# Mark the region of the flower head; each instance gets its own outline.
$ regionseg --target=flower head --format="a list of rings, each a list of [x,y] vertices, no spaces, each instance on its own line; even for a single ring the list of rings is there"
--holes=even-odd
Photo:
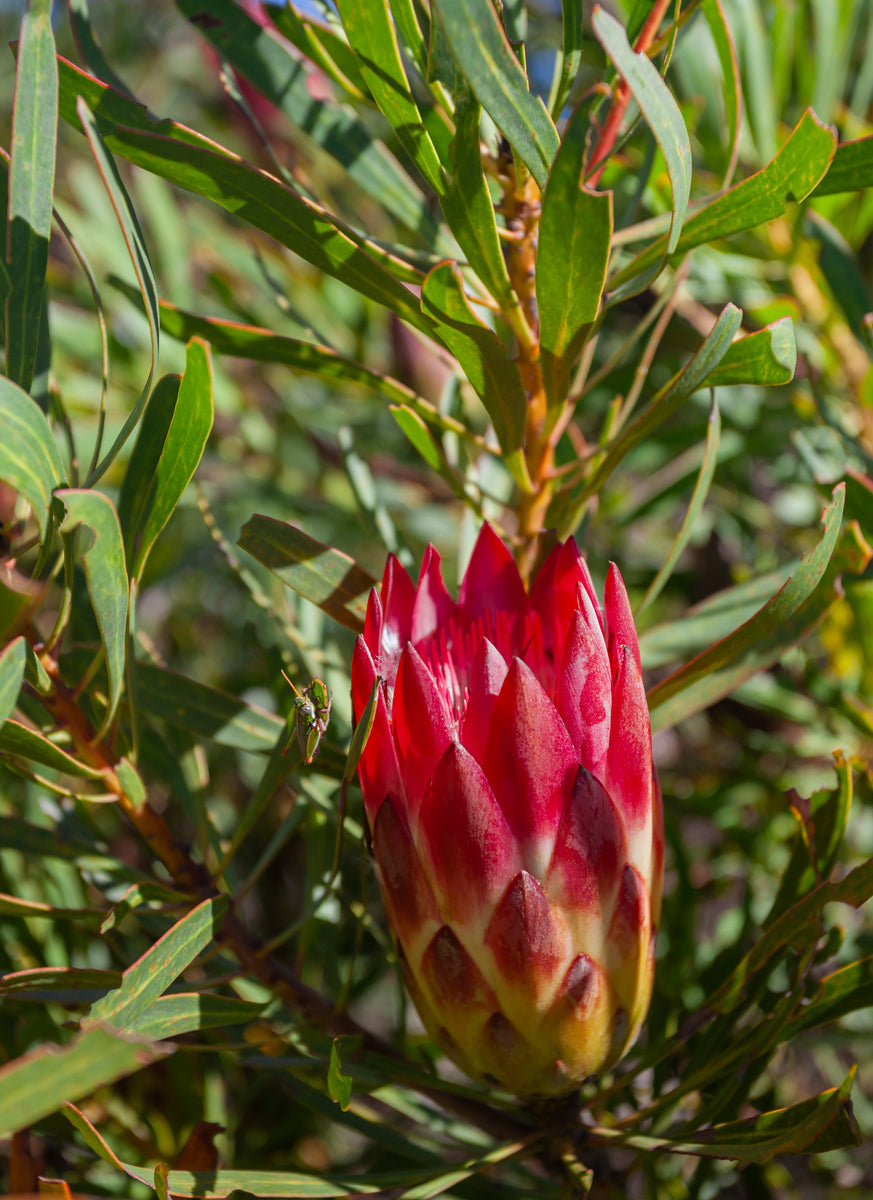
[[[352,669],[353,704],[360,718],[379,675],[374,723],[358,769],[381,888],[410,993],[429,1033],[465,1072],[519,1094],[560,1094],[615,1063],[635,1040],[649,1004],[663,868],[663,839],[659,789],[652,763],[650,726],[633,617],[619,571],[611,565],[601,608],[586,564],[572,539],[551,551],[527,592],[508,549],[488,524],[481,531],[455,602],[444,585],[437,550],[428,546],[416,586],[393,556],[387,563],[381,588],[371,594],[364,632],[357,642]]]

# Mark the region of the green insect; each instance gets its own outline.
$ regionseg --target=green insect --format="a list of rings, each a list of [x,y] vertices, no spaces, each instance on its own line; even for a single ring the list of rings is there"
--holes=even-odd
[[[297,736],[304,764],[308,765],[313,762],[329,723],[332,701],[332,696],[324,682],[316,677],[301,693],[283,670],[283,676],[291,687],[295,694],[294,705]]]

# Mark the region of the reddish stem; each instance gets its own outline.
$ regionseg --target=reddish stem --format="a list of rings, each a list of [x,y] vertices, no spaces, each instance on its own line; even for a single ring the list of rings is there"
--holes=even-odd
[[[630,99],[630,91],[623,77],[616,87],[608,116],[591,156],[591,165],[596,168],[587,181],[590,187],[596,187],[617,139],[618,133]],[[653,7],[634,43],[633,49],[637,53],[646,53],[655,39],[662,20],[672,0],[655,0]]]

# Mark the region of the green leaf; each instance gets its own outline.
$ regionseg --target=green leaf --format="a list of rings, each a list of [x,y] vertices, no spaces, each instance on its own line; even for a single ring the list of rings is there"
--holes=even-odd
[[[0,753],[38,763],[56,770],[65,775],[82,776],[96,779],[100,778],[100,773],[68,754],[39,732],[9,718],[0,729]]]
[[[15,709],[24,676],[26,661],[26,643],[24,638],[19,637],[7,645],[0,655],[0,727]]]
[[[180,309],[162,300],[160,304],[161,329],[172,337],[185,341],[197,336],[209,342],[215,353],[246,358],[261,362],[284,363],[333,385],[352,382],[382,395],[393,403],[407,405],[432,424],[461,433],[465,427],[441,415],[431,404],[391,377],[373,370],[322,345],[273,333],[271,330],[218,318],[209,318]],[[156,426],[143,443],[142,454],[146,453],[146,445],[159,448],[165,434],[156,416]],[[126,479],[118,506],[126,539],[130,522],[124,517],[134,503],[125,501]],[[158,403],[156,396],[164,381],[155,386],[153,398],[160,411],[169,414],[161,420],[169,421],[172,405],[166,396]],[[129,468],[137,481],[135,491],[136,496],[149,474],[137,466]],[[133,290],[118,281],[114,281],[131,300]],[[164,378],[178,387],[178,376]],[[139,440],[133,456],[138,460],[140,455]],[[149,420],[148,408],[142,424],[144,429]]]
[[[424,319],[410,291],[373,260],[340,224],[315,204],[299,196],[274,177],[224,153],[157,134],[118,126],[104,128],[105,144],[131,162],[182,187],[207,198],[266,233],[327,274],[338,279],[356,291],[386,307],[420,331],[432,335],[432,325]]]
[[[11,286],[6,303],[6,362],[8,379],[29,391],[34,377],[40,337],[51,225],[58,114],[58,79],[50,0],[30,0],[23,17],[16,67],[9,183],[6,259]]]
[[[363,630],[367,598],[376,581],[347,555],[315,540],[290,524],[262,515],[255,515],[243,527],[238,545],[271,570],[281,581],[341,624],[359,633]]]
[[[824,175],[833,156],[836,139],[832,128],[824,124],[808,109],[772,161],[763,169],[711,201],[687,220],[672,256],[674,261],[694,247],[765,223],[783,214],[790,197],[799,202],[807,197]],[[636,257],[609,282],[614,289],[659,263],[667,251],[667,237],[663,236]]]
[[[402,62],[390,11],[385,0],[338,0],[338,11],[350,43],[357,56],[361,70],[372,96],[396,133],[400,142],[423,177],[439,195],[444,189],[443,171],[439,158],[413,98]]]
[[[94,36],[89,10],[88,0],[68,0],[68,11],[71,29],[79,56],[94,76],[110,85],[118,91],[130,95],[129,90],[107,61]]]
[[[817,993],[807,1005],[799,1009],[790,1022],[786,1034],[786,1040],[792,1039],[799,1034],[826,1022],[834,1021],[847,1014],[873,1007],[873,956],[857,961],[826,976],[819,981]]]
[[[725,186],[729,183],[734,171],[739,151],[739,142],[742,130],[742,87],[736,50],[730,28],[725,16],[721,0],[703,0],[702,11],[708,23],[720,63],[724,83],[723,92],[726,122],[731,137]]]
[[[176,993],[157,997],[140,1016],[133,1021],[132,1030],[136,1036],[151,1041],[159,1041],[208,1028],[218,1028],[249,1023],[262,1013],[265,1005],[237,999],[198,993]]]
[[[558,121],[577,74],[581,61],[583,38],[583,22],[584,12],[582,0],[562,0],[562,40],[555,66],[548,107],[553,120]]]
[[[267,11],[267,15],[282,35],[355,99],[363,99],[367,89],[354,54],[346,42],[327,26],[310,18],[307,13],[298,12],[290,2],[281,7],[271,5]]]
[[[710,333],[689,363],[660,390],[647,407],[627,430],[610,448],[591,479],[586,485],[584,495],[589,496],[596,493],[625,455],[677,410],[692,394],[705,385],[709,375],[727,353],[734,336],[742,321],[742,311],[730,303],[723,310]]]
[[[811,193],[811,198],[847,192],[855,192],[867,187],[873,186],[873,134],[837,145],[830,165],[826,173]]]
[[[850,904],[857,909],[873,895],[873,860],[868,860],[837,881],[821,883],[773,922],[737,966],[730,976],[707,1000],[707,1007],[719,1013],[730,1013],[747,998],[761,971],[769,971],[785,946],[790,946],[799,953],[818,942],[822,934],[820,915],[825,905],[836,902]]]
[[[54,493],[66,511],[60,526],[61,532],[68,534],[77,527],[84,526],[87,534],[76,543],[81,555],[90,597],[103,645],[109,681],[109,703],[102,722],[99,737],[109,727],[121,697],[124,681],[128,608],[128,583],[122,534],[117,513],[111,501],[104,494],[88,489],[62,489]]]
[[[596,6],[591,15],[592,29],[629,89],[662,152],[667,169],[673,200],[671,223],[664,253],[671,254],[676,248],[685,218],[691,187],[692,160],[689,136],[677,104],[664,81],[646,53],[636,53],[630,45],[622,25],[602,8]]]
[[[6,563],[0,563],[0,644],[8,643],[28,622],[39,607],[49,588],[49,580],[33,580]],[[2,447],[0,447],[0,457],[2,457]]]
[[[89,473],[86,485],[91,487],[111,464],[137,422],[148,397],[156,371],[159,345],[159,327],[157,289],[146,245],[134,210],[111,154],[105,144],[96,120],[85,100],[80,96],[76,103],[76,110],[116,216],[130,257],[143,300],[149,329],[151,356],[147,378],[136,403],[129,414],[111,447]],[[99,455],[98,446],[95,451],[95,461]]]
[[[864,347],[873,358],[873,337],[867,319],[873,307],[873,300],[857,258],[851,247],[833,225],[814,212],[809,210],[804,216],[803,230],[818,246],[818,265],[834,298],[853,334]]]
[[[338,1104],[343,1111],[347,1111],[350,1106],[353,1082],[352,1078],[343,1074],[338,1049],[338,1039],[335,1038],[331,1044],[330,1059],[327,1078],[328,1094],[333,1101]]]
[[[852,795],[852,776],[850,766],[841,756],[837,756],[836,765],[838,784],[836,789],[823,789],[814,793],[807,802],[796,793],[789,793],[792,811],[801,826],[790,858],[781,878],[777,895],[765,925],[769,924],[831,874],[835,866],[847,823]]]
[[[550,405],[554,409],[565,402],[572,367],[580,352],[598,312],[607,272],[613,228],[612,192],[599,193],[581,186],[581,175],[586,148],[587,121],[583,121],[581,111],[568,126],[559,152],[554,161],[543,198],[536,264],[536,294],[539,313],[543,374]]]
[[[673,571],[692,535],[699,516],[708,495],[718,461],[718,451],[721,428],[720,412],[714,398],[709,419],[705,451],[691,500],[679,530],[660,568],[639,605],[637,614],[642,612],[659,595]]]
[[[526,397],[521,375],[509,352],[499,339],[473,312],[464,290],[463,280],[456,263],[446,261],[438,265],[427,276],[422,291],[422,311],[438,324],[437,334],[457,360],[482,402],[494,426],[508,468],[522,487],[529,482],[522,450],[526,415]]]
[[[484,176],[480,146],[480,105],[468,94],[458,103],[455,113],[456,130],[451,149],[451,175],[441,201],[444,216],[468,262],[504,312],[518,307],[518,300],[513,291],[498,235],[493,201]]]
[[[89,909],[73,909],[55,906],[39,901],[22,899],[16,896],[0,893],[0,915],[34,918],[45,918],[53,921],[71,918],[79,920],[99,918],[101,914],[99,910]]]
[[[111,989],[120,986],[121,972],[96,969],[59,967],[42,967],[13,972],[0,976],[0,996],[46,1003],[82,1004],[91,1003]]]
[[[823,534],[818,544],[784,585],[755,615],[732,633],[655,686],[649,693],[649,705],[653,720],[653,729],[667,728],[728,694],[743,681],[774,661],[799,636],[791,622],[820,584],[837,544],[845,497],[845,484],[840,484],[834,491],[832,501],[822,516]]]
[[[64,1103],[86,1096],[97,1089],[140,1069],[164,1054],[167,1050],[156,1050],[139,1042],[120,1039],[103,1029],[95,1028],[77,1035],[67,1046],[44,1045],[10,1062],[0,1069],[0,1136],[7,1136],[58,1111]]]
[[[66,472],[46,418],[33,399],[12,381],[0,375],[0,427],[4,431],[0,443],[0,479],[22,495],[30,504],[42,540],[49,529],[52,491],[66,479]]]
[[[208,20],[196,20],[203,10],[202,0],[177,0],[179,9],[215,47],[261,94],[286,114],[296,137],[332,156],[350,178],[402,224],[428,243],[436,236],[437,227],[419,188],[352,110],[334,102],[315,102],[309,89],[309,68],[269,29],[263,27],[232,0],[210,0]],[[281,28],[281,14],[276,15]]]
[[[141,1022],[147,1024],[154,1004],[174,981],[215,938],[227,908],[227,897],[218,897],[203,901],[159,939],[154,946],[124,972],[121,985],[93,1005],[83,1026],[107,1025],[117,1030],[136,1033]]]
[[[145,519],[146,505],[176,407],[181,377],[177,375],[167,375],[158,380],[147,403],[134,447],[127,465],[119,494],[118,513],[123,535],[126,561],[133,563],[136,556],[137,540]]]
[[[629,1134],[617,1129],[592,1128],[589,1135],[594,1143],[617,1146],[653,1153],[666,1151],[694,1156],[728,1159],[743,1165],[767,1161],[776,1155],[821,1153],[827,1150],[861,1143],[860,1134],[852,1112],[849,1096],[855,1072],[854,1068],[842,1085],[788,1108],[694,1132],[676,1139]]]
[[[706,378],[705,386],[713,387],[740,384],[752,384],[760,386],[779,386],[790,382],[794,376],[797,355],[792,318],[786,317],[777,320],[763,329],[734,341],[723,357]]]
[[[465,76],[474,94],[543,190],[559,142],[557,131],[541,99],[530,92],[526,75],[510,45],[490,0],[435,0],[434,7],[452,54]]]
[[[133,670],[138,706],[150,715],[200,738],[206,738],[233,748],[254,753],[269,753],[286,726],[282,718],[246,703],[238,698],[167,669],[143,662],[135,662]],[[0,748],[2,748],[2,731],[0,731]]]
[[[187,343],[186,364],[164,443],[139,515],[134,540],[136,549],[131,576],[140,578],[151,548],[181,499],[199,463],[212,427],[213,416],[212,373],[208,346],[198,337]]]
[[[317,1198],[353,1196],[383,1191],[382,1186],[370,1185],[358,1176],[345,1183],[295,1172],[275,1172],[251,1170],[189,1172],[182,1170],[169,1170],[166,1180],[167,1192],[174,1196],[197,1197],[201,1200],[221,1200],[237,1191],[260,1197],[310,1197]],[[63,1107],[64,1116],[78,1129],[87,1145],[103,1160],[150,1188],[154,1188],[154,1173],[152,1169],[135,1167],[120,1160],[99,1132],[83,1114],[70,1103]]]

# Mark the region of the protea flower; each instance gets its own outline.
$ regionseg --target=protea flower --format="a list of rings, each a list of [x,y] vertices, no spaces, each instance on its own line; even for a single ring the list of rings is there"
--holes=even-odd
[[[487,524],[477,542],[455,603],[442,581],[439,554],[428,546],[416,586],[395,558],[388,559],[380,592],[371,592],[364,633],[357,641],[352,670],[353,703],[359,718],[380,675],[374,724],[358,770],[382,892],[410,993],[429,1033],[467,1074],[519,1094],[559,1095],[617,1062],[637,1036],[650,1000],[663,868],[662,816],[636,632],[624,585],[614,565],[610,567],[601,609],[586,564],[573,540],[553,549],[527,593],[509,550]]]

